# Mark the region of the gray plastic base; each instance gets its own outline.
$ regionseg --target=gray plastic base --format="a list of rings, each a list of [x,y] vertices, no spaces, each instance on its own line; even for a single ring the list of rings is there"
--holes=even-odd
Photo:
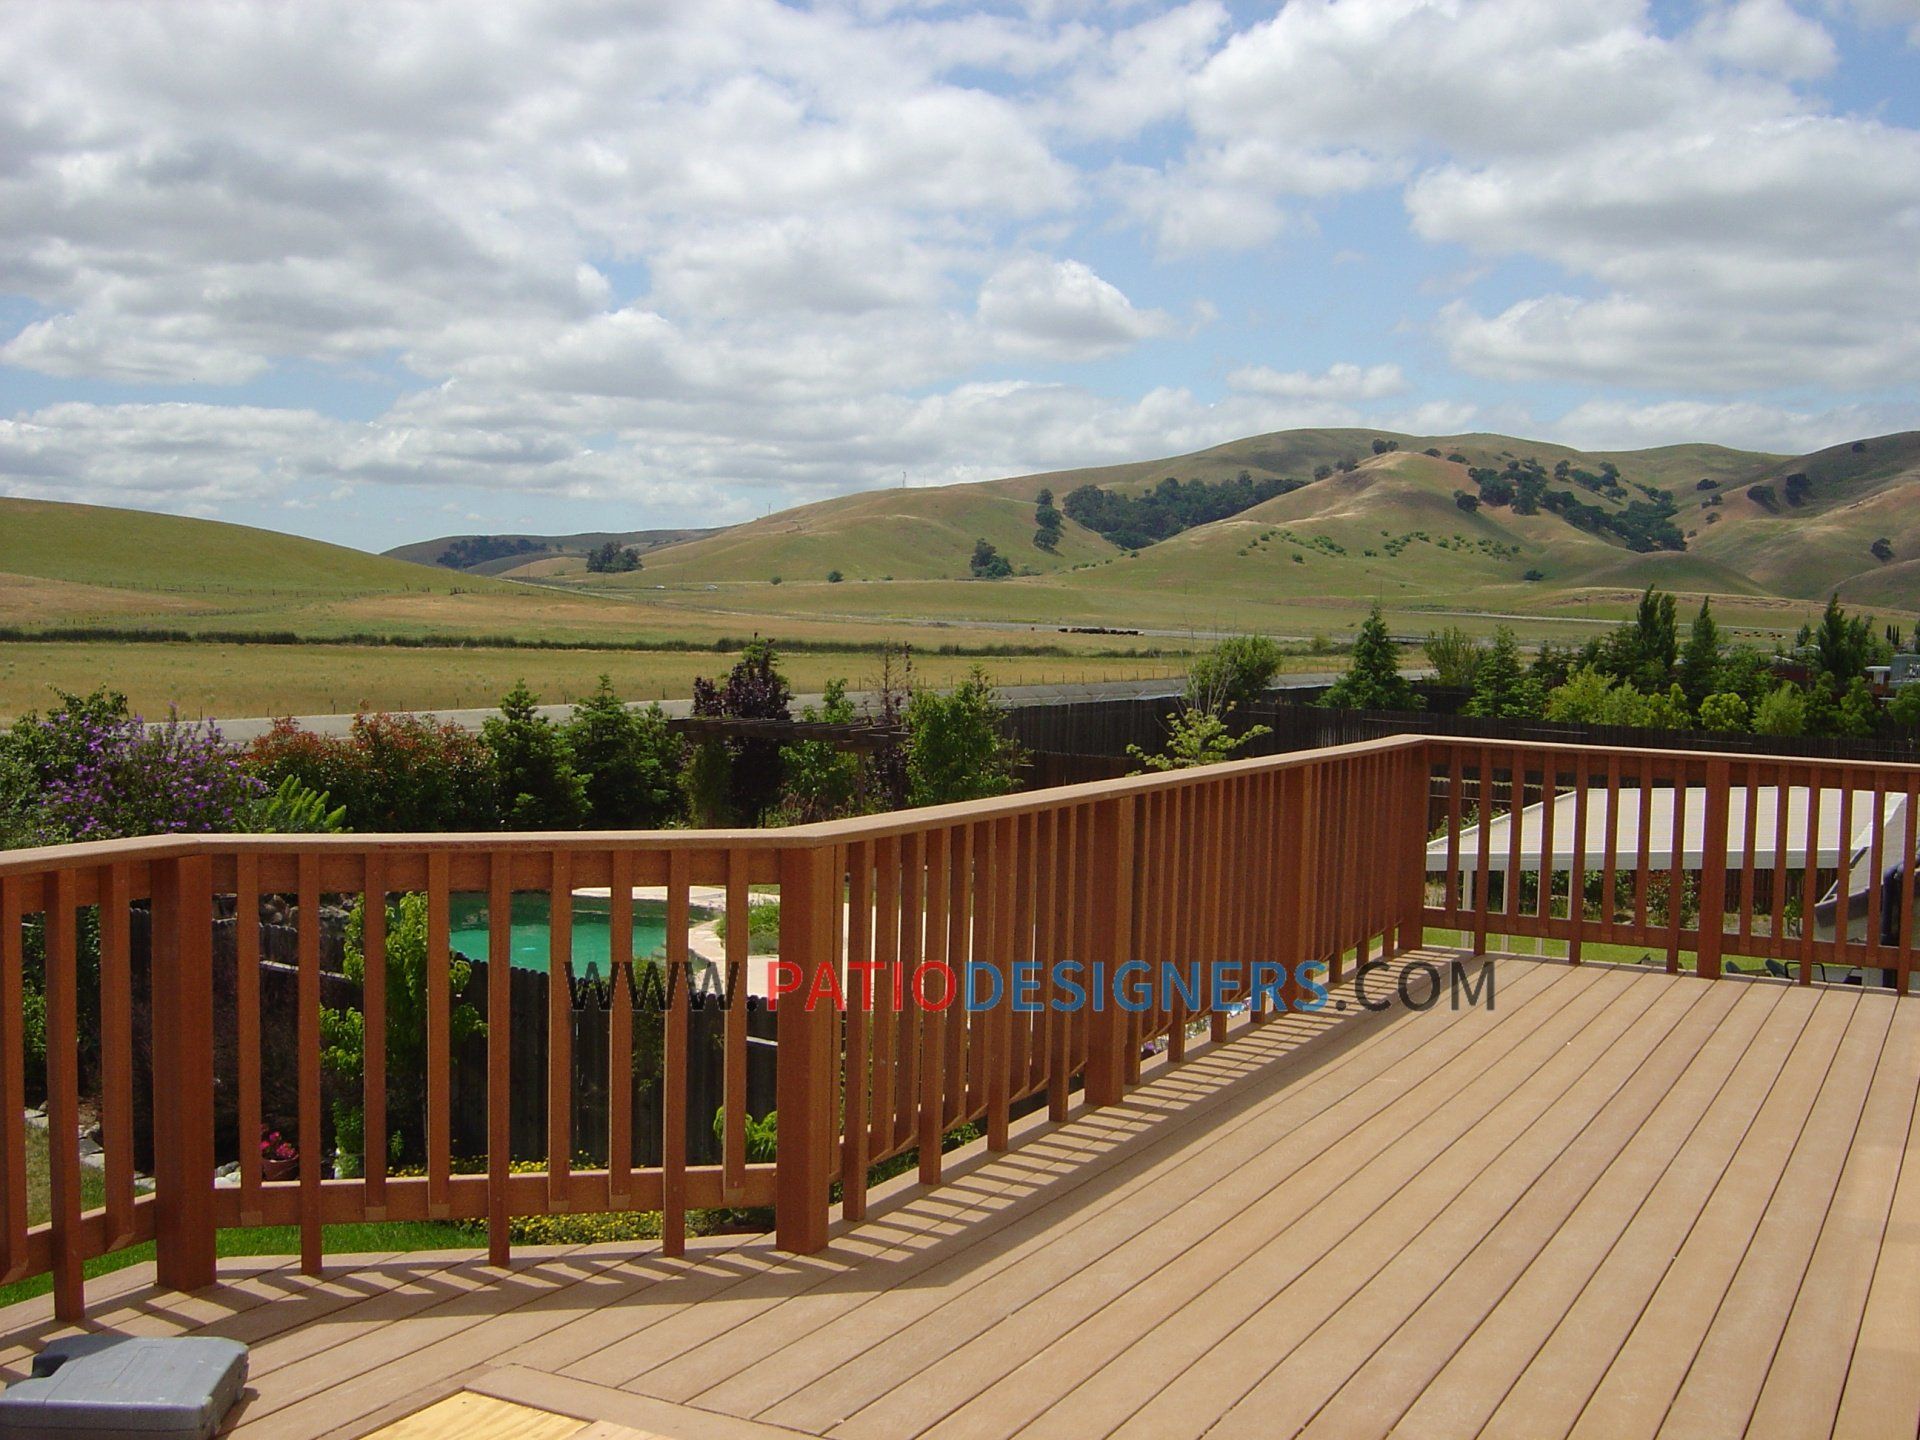
[[[152,1339],[87,1334],[54,1341],[33,1361],[32,1376],[0,1392],[0,1440],[210,1440],[239,1396],[247,1375],[247,1347],[234,1341],[196,1337]]]

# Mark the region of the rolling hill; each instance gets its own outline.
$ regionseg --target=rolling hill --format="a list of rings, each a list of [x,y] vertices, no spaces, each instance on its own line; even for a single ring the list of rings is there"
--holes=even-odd
[[[589,552],[609,543],[646,553],[662,546],[695,540],[718,532],[713,528],[683,528],[553,535],[521,534],[451,535],[400,546],[383,552],[387,557],[480,575],[537,577],[546,574],[583,572]]]

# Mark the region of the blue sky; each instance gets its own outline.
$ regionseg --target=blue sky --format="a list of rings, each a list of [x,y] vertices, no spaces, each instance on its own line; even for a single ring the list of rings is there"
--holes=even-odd
[[[1920,0],[1760,0],[1649,6],[1624,0],[1294,0],[1290,3],[934,5],[876,0],[788,7],[759,0],[611,7],[579,4],[11,6],[0,48],[0,487],[9,493],[133,505],[260,524],[367,547],[474,529],[566,530],[711,523],[900,478],[923,484],[1174,453],[1293,424],[1357,424],[1431,433],[1488,428],[1614,449],[1695,439],[1787,452],[1920,424]]]

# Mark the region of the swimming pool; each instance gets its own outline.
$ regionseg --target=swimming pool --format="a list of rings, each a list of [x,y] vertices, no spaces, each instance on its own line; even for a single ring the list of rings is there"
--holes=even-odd
[[[510,937],[511,965],[544,973],[548,970],[550,908],[547,894],[534,892],[513,895]],[[610,902],[607,897],[573,896],[572,960],[575,976],[584,975],[590,963],[602,974],[607,974],[611,947]],[[450,940],[452,949],[474,960],[490,959],[489,907],[485,895],[454,895],[449,902]],[[636,900],[633,905],[633,956],[645,957],[663,949],[666,933],[665,902]]]

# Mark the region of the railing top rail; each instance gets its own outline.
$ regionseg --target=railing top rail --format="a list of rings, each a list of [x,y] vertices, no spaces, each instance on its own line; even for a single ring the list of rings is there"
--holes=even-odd
[[[956,825],[1028,815],[1070,806],[1146,793],[1172,791],[1226,777],[1301,769],[1333,759],[1423,747],[1429,736],[1390,737],[1273,756],[1248,758],[1186,769],[1063,786],[980,800],[779,828],[562,832],[357,833],[332,835],[262,835],[226,833],[94,841],[0,852],[0,875],[30,874],[115,863],[163,861],[199,854],[367,853],[380,851],[486,853],[519,851],[584,850],[782,851],[887,838]]]
[[[1867,760],[1742,751],[1597,744],[1549,739],[1490,738],[1466,735],[1428,734],[1391,737],[1397,739],[1419,739],[1435,747],[1508,753],[1515,751],[1625,756],[1697,763],[1720,759],[1734,766],[1761,764],[1850,773],[1885,773],[1920,776],[1920,763]]]

